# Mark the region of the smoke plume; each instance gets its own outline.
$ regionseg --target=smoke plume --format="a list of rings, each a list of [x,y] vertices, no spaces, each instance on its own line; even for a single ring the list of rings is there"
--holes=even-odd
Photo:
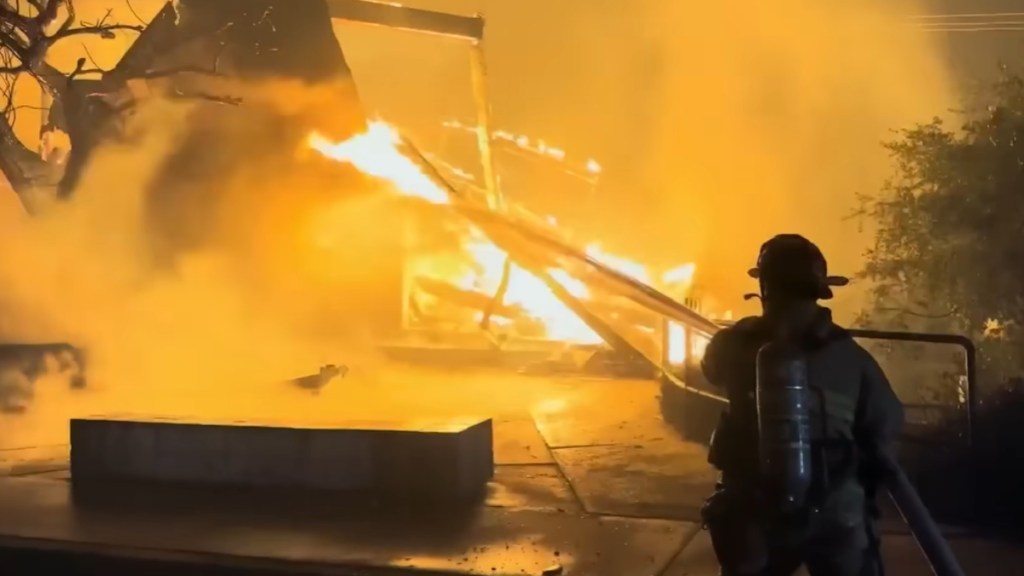
[[[377,313],[381,294],[395,292],[390,307],[400,307],[397,276],[386,265],[397,227],[390,195],[379,193],[339,165],[328,163],[301,145],[303,135],[315,126],[330,129],[333,119],[310,117],[315,102],[329,99],[330,88],[314,89],[287,83],[270,83],[245,89],[245,106],[148,100],[126,119],[124,137],[102,145],[92,157],[71,202],[56,202],[32,218],[17,210],[4,210],[0,236],[5,255],[0,264],[0,342],[69,342],[87,351],[88,385],[85,390],[70,390],[60,369],[32,384],[13,372],[0,385],[14,401],[25,400],[24,390],[37,397],[23,417],[0,419],[4,441],[59,441],[69,415],[116,412],[273,415],[289,401],[285,382],[330,364],[347,365],[355,377],[372,372],[376,359],[370,335],[386,318]],[[203,145],[194,140],[215,124],[216,139]],[[180,167],[174,163],[181,154],[193,155]],[[299,111],[295,100],[308,104]]]

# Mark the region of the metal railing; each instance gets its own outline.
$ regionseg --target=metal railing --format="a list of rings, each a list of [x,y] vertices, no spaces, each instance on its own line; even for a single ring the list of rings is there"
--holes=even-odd
[[[965,416],[966,420],[965,439],[968,446],[972,446],[975,433],[976,412],[979,406],[977,384],[977,351],[973,342],[965,336],[956,334],[930,333],[863,329],[847,329],[852,337],[859,339],[914,343],[941,344],[957,346],[964,352],[964,370],[966,377],[965,401],[966,409]],[[671,369],[682,369],[702,356],[702,351],[714,333],[705,325],[696,326],[683,320],[671,320],[665,319],[662,331],[662,357],[663,365]],[[684,384],[683,388],[696,388],[691,384]],[[732,323],[724,322],[720,326],[726,326]],[[671,376],[678,379],[678,373]]]
[[[972,446],[975,435],[976,412],[979,404],[979,398],[977,386],[977,351],[973,341],[963,335],[936,333],[929,333],[860,329],[848,329],[852,336],[861,339],[878,340],[896,342],[940,344],[953,345],[962,349],[964,353],[964,367],[966,378],[965,400],[966,408],[966,441],[968,446]]]

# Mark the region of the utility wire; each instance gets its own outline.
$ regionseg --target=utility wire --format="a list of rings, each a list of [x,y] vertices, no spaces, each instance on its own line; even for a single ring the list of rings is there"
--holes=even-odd
[[[1024,12],[992,12],[990,13],[930,14],[917,15],[905,17],[908,25],[926,32],[956,33],[969,32],[1017,32],[1024,31]]]
[[[1024,31],[1024,25],[979,25],[968,27],[917,27],[920,31],[932,33],[962,33],[973,32],[977,33],[984,32],[1019,32]]]
[[[907,19],[914,20],[930,20],[953,19],[975,19],[994,18],[1019,17],[1024,17],[1024,12],[996,12],[992,13],[972,13],[950,14],[928,14],[907,16]]]

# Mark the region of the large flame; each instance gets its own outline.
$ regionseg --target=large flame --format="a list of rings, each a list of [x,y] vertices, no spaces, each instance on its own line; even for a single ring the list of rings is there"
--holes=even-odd
[[[334,142],[317,133],[310,135],[308,142],[311,147],[330,159],[351,164],[365,174],[384,180],[399,194],[420,199],[435,204],[447,204],[451,202],[448,192],[431,179],[418,164],[400,151],[401,139],[396,130],[384,122],[377,121],[370,124],[367,131],[341,142]],[[493,295],[501,284],[508,255],[476,228],[469,228],[463,238],[460,262],[441,255],[411,257],[406,271],[411,275],[444,282],[460,289]],[[543,325],[546,338],[560,341],[591,344],[601,342],[601,338],[557,298],[545,282],[517,265],[511,264],[503,304],[523,309],[528,316]],[[664,272],[659,278],[653,278],[649,268],[638,262],[608,253],[595,244],[585,248],[588,256],[634,279],[659,286],[674,295],[686,293],[693,278],[694,265],[688,264]],[[586,286],[563,270],[547,269],[551,277],[573,296],[586,300],[591,296]]]
[[[417,164],[401,153],[398,147],[401,140],[396,130],[384,122],[371,122],[367,131],[342,142],[334,143],[318,133],[312,134],[309,139],[309,145],[327,157],[338,161],[350,163],[364,173],[390,182],[400,194],[419,198],[435,204],[446,204],[450,202],[448,194],[429,178]]]

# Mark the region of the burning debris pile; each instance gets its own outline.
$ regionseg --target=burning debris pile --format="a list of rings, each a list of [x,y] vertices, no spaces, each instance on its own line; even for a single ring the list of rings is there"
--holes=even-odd
[[[412,327],[433,327],[457,331],[484,329],[504,339],[534,339],[579,344],[598,344],[609,339],[609,334],[599,334],[585,317],[589,312],[616,324],[615,332],[634,333],[640,342],[629,347],[645,349],[659,328],[654,315],[631,309],[583,280],[578,270],[570,270],[571,266],[536,261],[523,264],[518,257],[514,259],[494,240],[495,229],[483,230],[473,218],[457,220],[436,215],[457,239],[454,249],[436,250],[418,234],[407,235],[406,276],[410,291],[408,304]],[[342,142],[332,142],[318,133],[310,136],[309,145],[329,159],[353,165],[363,173],[382,180],[393,193],[432,205],[450,208],[446,213],[463,212],[488,213],[485,203],[441,180],[424,158],[389,125],[380,121],[370,123],[367,131]],[[654,271],[641,263],[605,252],[598,244],[591,244],[581,251],[588,258],[642,284],[650,286],[681,301],[688,295],[695,269],[694,264],[685,264],[668,270]],[[561,240],[556,220],[531,217],[521,208],[507,207],[503,216],[533,226],[537,232]],[[584,303],[587,310],[573,309],[572,299]]]

